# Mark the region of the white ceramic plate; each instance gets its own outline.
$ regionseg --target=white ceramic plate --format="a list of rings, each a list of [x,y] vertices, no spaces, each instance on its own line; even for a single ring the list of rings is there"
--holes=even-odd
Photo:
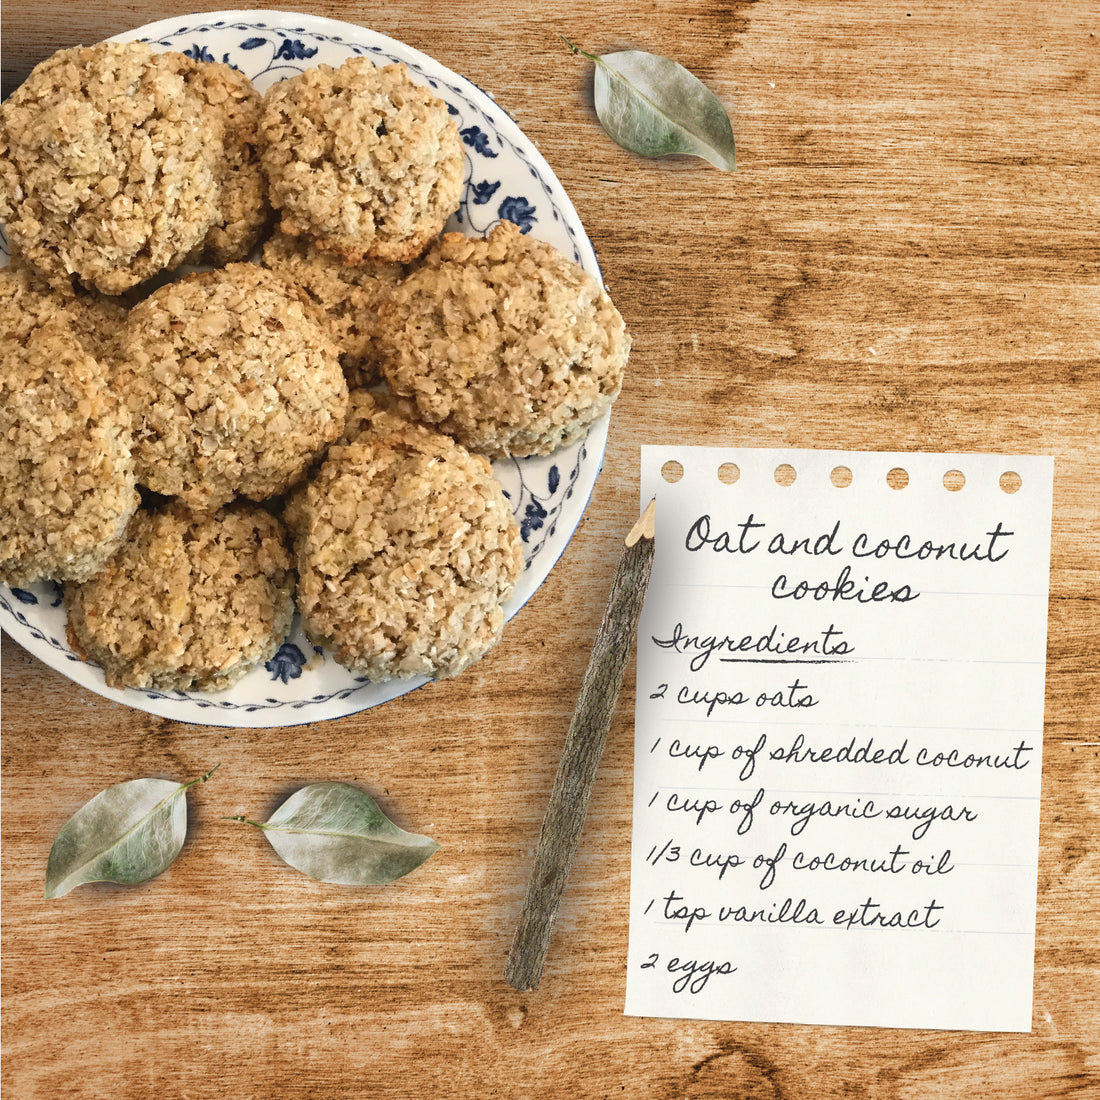
[[[155,48],[178,50],[198,59],[228,62],[250,76],[260,90],[320,63],[338,65],[351,56],[365,56],[378,64],[405,62],[414,80],[426,84],[449,105],[466,147],[466,175],[462,203],[447,228],[478,237],[503,218],[550,243],[600,280],[594,251],[567,195],[539,152],[491,97],[429,57],[397,41],[353,24],[298,14],[253,10],[209,13],[160,21],[117,36],[118,41],[146,40]],[[336,664],[328,655],[315,651],[297,625],[276,656],[232,688],[218,693],[152,691],[108,688],[98,667],[78,659],[66,643],[66,618],[57,584],[43,583],[20,589],[0,585],[0,626],[29,651],[77,683],[118,702],[178,721],[240,727],[278,727],[336,718],[380,704],[422,685],[425,679],[371,683]],[[609,425],[606,417],[593,426],[583,441],[542,458],[504,460],[493,464],[521,528],[526,566],[505,612],[510,619],[535,592],[565,548],[584,511],[602,463]]]

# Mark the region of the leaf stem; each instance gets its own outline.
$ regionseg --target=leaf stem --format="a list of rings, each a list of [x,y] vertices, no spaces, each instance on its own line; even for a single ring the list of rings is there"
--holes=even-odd
[[[250,819],[243,815],[229,815],[219,818],[222,820],[232,821],[251,825],[262,830],[266,830],[267,824],[257,822]]]
[[[598,56],[591,54],[577,46],[560,34],[558,35],[574,55],[579,54],[595,62],[599,61]]]
[[[182,790],[187,790],[200,783],[204,783],[211,778],[221,765],[220,762],[207,772],[196,779],[190,781],[182,786]]]

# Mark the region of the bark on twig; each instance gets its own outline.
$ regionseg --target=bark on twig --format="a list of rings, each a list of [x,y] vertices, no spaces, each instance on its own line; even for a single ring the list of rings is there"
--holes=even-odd
[[[652,501],[628,536],[610,590],[607,607],[594,644],[546,812],[523,907],[505,969],[505,979],[514,988],[525,992],[538,987],[565,884],[579,841],[625,669],[635,641],[638,622],[652,566],[654,547],[654,505]]]

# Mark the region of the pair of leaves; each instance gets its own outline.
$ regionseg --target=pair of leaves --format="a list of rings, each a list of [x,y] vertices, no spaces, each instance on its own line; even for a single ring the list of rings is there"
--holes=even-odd
[[[150,778],[127,781],[106,789],[81,808],[62,828],[52,846],[47,866],[45,898],[59,898],[81,884],[102,881],[124,884],[142,883],[164,872],[178,856],[187,833],[186,790],[210,778],[216,768],[187,784]],[[428,837],[405,832],[388,820],[368,794],[348,784],[323,781],[298,790],[263,824],[240,817],[229,818],[261,828],[276,851],[287,863],[318,881],[351,885],[379,885],[393,881],[421,865],[439,846]]]
[[[673,154],[693,154],[724,170],[736,169],[735,141],[729,116],[719,100],[702,82],[680,64],[668,58],[642,51],[628,50],[599,56],[590,54],[563,38],[570,50],[595,62],[594,97],[596,113],[604,129],[617,144],[631,151],[651,157]]]

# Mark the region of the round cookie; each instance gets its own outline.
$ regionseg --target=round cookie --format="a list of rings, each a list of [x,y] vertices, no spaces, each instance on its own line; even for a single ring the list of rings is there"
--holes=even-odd
[[[308,238],[277,232],[264,245],[262,259],[264,265],[302,288],[323,313],[332,338],[339,350],[341,363],[350,386],[367,386],[378,380],[375,348],[376,317],[380,303],[406,274],[406,265],[391,262],[366,260],[354,265],[345,264],[337,255],[318,249]]]
[[[384,302],[378,328],[378,350],[383,374],[395,394],[413,398],[420,416],[471,449],[491,457],[545,454],[578,438],[608,409],[620,391],[631,344],[622,318],[598,282],[548,244],[522,234],[517,226],[501,221],[486,238],[469,239],[458,233],[445,234],[417,268]]]
[[[180,74],[190,90],[202,103],[205,123],[216,131],[221,140],[222,152],[215,165],[218,215],[200,246],[188,256],[188,263],[205,263],[218,266],[247,259],[266,231],[272,218],[272,211],[267,199],[267,186],[257,149],[259,119],[262,107],[262,96],[243,73],[222,62],[196,62],[181,53],[170,52],[158,55],[158,60]]]
[[[60,51],[36,66],[26,81],[0,107],[0,218],[14,244],[55,283],[68,282],[72,276],[105,293],[118,294],[164,270],[177,266],[203,239],[218,216],[214,166],[222,156],[220,134],[203,122],[201,99],[190,92],[183,76],[158,58],[145,43],[106,43]]]
[[[15,252],[8,265],[0,270],[0,331],[5,339],[24,341],[32,330],[56,319],[69,329],[93,358],[110,361],[117,353],[117,341],[127,310],[115,300],[94,293],[77,291],[66,286],[54,287]]]
[[[109,387],[109,372],[70,333],[64,314],[32,326],[22,337],[5,325],[0,353],[0,581],[17,586],[47,579],[83,581],[98,572],[121,543],[127,523],[139,503],[131,456],[128,412]]]
[[[367,258],[406,263],[422,253],[460,203],[466,158],[457,129],[444,102],[412,81],[404,64],[392,64],[375,68],[367,58],[352,58],[336,68],[323,64],[272,86],[266,93],[260,129],[262,162],[268,177],[272,204],[281,212],[280,229],[292,235],[305,235],[351,264]]]
[[[507,502],[485,459],[471,454],[450,439],[423,426],[394,426],[396,430],[361,435],[356,443],[333,447],[312,480],[295,494],[284,517],[294,536],[299,578],[298,603],[302,624],[312,641],[333,651],[337,662],[374,680],[422,675],[440,678],[456,675],[500,640],[504,619],[502,604],[510,597],[523,563],[519,531]]]
[[[75,652],[102,665],[108,686],[171,690],[221,690],[234,684],[256,665],[271,658],[288,633],[293,615],[293,569],[282,523],[262,508],[238,503],[219,512],[197,516],[178,503],[155,511],[139,511],[130,524],[126,542],[100,574],[84,584],[66,586],[64,598],[69,617],[68,639]]]
[[[301,292],[266,270],[248,263],[193,275],[162,287],[130,310],[122,336],[117,385],[133,416],[135,465],[139,483],[158,493],[179,498],[196,510],[212,510],[241,495],[257,502],[281,493],[301,479],[312,462],[343,430],[348,391],[334,347]]]

